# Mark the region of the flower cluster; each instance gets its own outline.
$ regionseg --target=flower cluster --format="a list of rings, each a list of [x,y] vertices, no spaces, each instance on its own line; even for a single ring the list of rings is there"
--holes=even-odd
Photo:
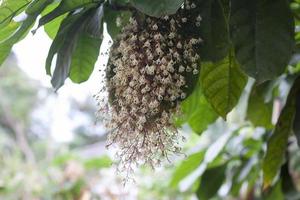
[[[106,120],[106,126],[111,132],[108,139],[109,144],[116,144],[119,149],[118,156],[121,162],[121,166],[126,168],[126,172],[136,165],[147,164],[153,167],[160,164],[162,156],[168,159],[168,155],[180,152],[179,142],[181,137],[173,123],[173,114],[179,111],[179,103],[186,98],[189,87],[192,87],[186,77],[196,76],[199,72],[199,62],[200,56],[195,52],[195,47],[201,43],[201,38],[189,38],[185,37],[181,34],[183,25],[190,20],[195,21],[195,27],[199,26],[202,17],[198,16],[195,19],[188,19],[177,14],[172,16],[165,16],[161,18],[146,17],[145,19],[141,19],[135,16],[131,18],[129,24],[124,27],[122,33],[112,47],[106,73],[107,80],[106,85],[109,95],[109,105],[105,105],[105,109],[101,109],[101,113],[105,110],[109,117]],[[194,9],[197,5],[186,2],[184,9]]]

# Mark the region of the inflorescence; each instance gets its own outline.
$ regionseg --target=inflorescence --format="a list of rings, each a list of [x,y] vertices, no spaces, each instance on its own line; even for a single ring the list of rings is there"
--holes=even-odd
[[[134,167],[144,164],[154,167],[160,164],[162,158],[168,158],[169,154],[179,153],[181,149],[179,143],[182,137],[179,134],[173,122],[174,114],[179,112],[179,103],[186,98],[189,87],[193,87],[188,82],[187,77],[196,76],[199,72],[199,62],[200,56],[195,52],[195,47],[201,43],[201,38],[188,38],[182,34],[182,28],[189,20],[193,22],[196,28],[200,25],[201,17],[197,16],[193,19],[181,16],[179,13],[171,16],[165,16],[161,18],[146,17],[142,20],[136,16],[131,17],[129,24],[124,27],[120,36],[111,48],[110,57],[106,71],[106,89],[109,95],[108,103],[102,106],[98,114],[101,115],[106,112],[105,125],[111,131],[108,137],[108,146],[112,144],[116,144],[119,150],[117,154],[120,160],[121,171],[125,170],[130,172]],[[193,3],[186,2],[182,9],[193,9],[197,6]]]

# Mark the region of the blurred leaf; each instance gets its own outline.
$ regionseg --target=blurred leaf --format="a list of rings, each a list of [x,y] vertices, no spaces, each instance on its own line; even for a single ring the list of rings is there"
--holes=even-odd
[[[300,147],[300,91],[297,95],[296,100],[296,112],[294,121],[293,126],[293,130],[295,135],[297,139],[298,146]]]
[[[64,0],[60,2],[60,3],[56,8],[49,13],[42,17],[39,21],[39,27],[42,26],[56,18],[64,14],[77,9],[90,6],[96,6],[103,2],[103,0]]]
[[[237,169],[235,174],[233,175],[231,188],[230,189],[230,194],[232,194],[234,196],[238,196],[241,188],[244,182],[248,181],[249,177],[253,172],[253,168],[257,167],[258,163],[257,160],[258,160],[257,156],[254,156],[248,160],[244,161],[242,160],[241,159],[242,163],[238,169]]]
[[[198,83],[192,94],[185,100],[181,103],[181,108],[183,115],[179,117],[177,123],[181,125],[187,122],[190,126],[196,133],[200,134],[205,130],[206,130],[208,125],[214,122],[218,117],[217,115],[205,98],[199,86],[199,84]]]
[[[258,154],[261,150],[263,143],[264,142],[260,139],[258,140],[251,138],[248,139],[243,141],[243,143],[244,151],[247,151],[245,152],[243,152],[243,156],[247,158],[251,158],[252,157],[256,154]]]
[[[268,88],[268,83],[266,84],[258,85],[254,86],[250,95],[249,101],[248,103],[247,116],[248,120],[250,120],[254,126],[259,126],[264,127],[267,129],[272,129],[273,127],[272,121],[273,107],[273,101],[268,102],[267,103],[265,98],[266,90],[267,86]]]
[[[249,76],[253,77],[260,83],[274,78],[282,73],[288,64],[294,45],[294,26],[293,17],[289,8],[288,2],[285,0],[267,0],[263,1],[243,0],[232,0],[232,15],[230,19],[231,29],[231,36],[233,44],[235,48],[236,57],[241,66]]]
[[[285,199],[283,194],[282,192],[281,185],[282,185],[281,181],[278,181],[271,189],[268,193],[269,194],[265,195],[264,199],[267,200],[283,200]]]
[[[211,198],[216,195],[218,191],[222,185],[225,179],[225,174],[227,166],[227,164],[226,164],[213,168],[211,168],[205,171],[201,178],[200,186],[199,186],[197,191],[196,193],[198,198],[202,200],[207,200]]]
[[[231,111],[238,102],[241,94],[247,82],[247,77],[240,69],[233,56],[234,55],[229,55],[228,57],[221,61],[214,63],[211,62],[207,63],[202,63],[200,77],[201,86],[204,94],[209,102],[218,114],[224,118],[226,118],[227,113]]]
[[[131,0],[109,0],[109,3],[113,5],[125,5],[131,2],[129,1]]]
[[[55,166],[61,166],[65,165],[68,161],[75,160],[80,160],[78,159],[80,158],[75,155],[71,153],[67,153],[67,154],[58,155],[52,160],[52,164]]]
[[[282,192],[283,192],[285,196],[291,196],[297,194],[298,192],[295,186],[293,181],[293,177],[291,175],[289,171],[289,162],[287,162],[282,166],[281,170],[280,177],[282,181]]]
[[[175,14],[176,12],[180,7],[183,4],[184,0],[162,0],[156,1],[158,0],[130,0],[134,7],[136,8],[143,13],[144,13],[150,16],[157,17],[162,17],[160,16]]]
[[[221,0],[200,0],[197,4],[197,14],[201,14],[200,15],[202,19],[201,26],[199,29],[200,35],[203,40],[201,44],[201,57],[203,61],[210,61],[214,62],[225,58],[228,53],[229,49],[229,39],[228,26],[223,7]]]
[[[300,77],[298,77],[294,83],[292,88],[289,93],[287,101],[281,113],[277,123],[274,131],[271,137],[268,141],[267,147],[267,151],[263,163],[264,187],[265,188],[270,187],[274,179],[281,167],[283,163],[287,146],[288,137],[289,137],[292,130],[295,115],[296,105],[296,95],[300,89]]]
[[[112,166],[112,162],[110,158],[106,156],[104,156],[102,157],[89,159],[84,162],[84,165],[85,169],[90,170],[94,169],[98,169],[110,167]]]
[[[187,157],[176,169],[172,176],[172,178],[170,184],[171,187],[176,187],[179,183],[182,180],[188,175],[198,168],[200,164],[203,160],[205,153],[205,151],[201,151]]]

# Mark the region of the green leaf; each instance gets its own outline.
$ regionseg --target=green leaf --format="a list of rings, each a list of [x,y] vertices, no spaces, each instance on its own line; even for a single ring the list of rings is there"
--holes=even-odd
[[[162,17],[160,16],[175,14],[176,12],[180,7],[183,4],[184,0],[139,0],[131,0],[132,5],[140,11],[145,14],[155,17]]]
[[[272,121],[273,107],[273,101],[266,102],[265,94],[268,87],[269,83],[265,83],[263,84],[254,86],[250,95],[248,105],[247,114],[247,118],[251,121],[253,125],[258,126],[264,127],[267,129],[272,129],[273,127]]]
[[[74,52],[73,52],[71,60],[70,77],[71,80],[76,83],[80,83],[86,81],[90,76],[93,70],[99,54],[101,42],[103,40],[93,38],[83,32],[79,36]]]
[[[58,50],[57,55],[57,59],[55,68],[51,81],[51,83],[54,89],[57,90],[63,85],[65,80],[69,75],[70,68],[71,58],[72,53],[75,46],[78,35],[78,32],[77,34],[74,27],[72,33],[70,30],[69,34],[65,37],[62,45],[60,49]]]
[[[124,12],[112,10],[109,6],[105,6],[104,9],[104,22],[108,23],[107,24],[107,30],[112,39],[116,38],[116,36],[120,33],[123,26],[127,24],[131,15],[131,12],[127,11],[122,11]]]
[[[11,21],[13,17],[14,17],[23,11],[24,11],[27,6],[28,6],[31,1],[32,0],[4,0],[1,5],[0,8],[0,25],[6,22]]]
[[[218,117],[218,116],[215,112],[211,106],[207,101],[204,96],[199,85],[198,83],[192,94],[185,100],[181,103],[181,108],[183,115],[179,117],[178,121],[176,122],[181,125],[184,123],[188,123],[193,130],[194,131],[199,134],[206,130],[209,124],[213,123]]]
[[[16,22],[12,21],[6,25],[2,28],[0,30],[0,42],[4,40],[14,33],[17,28],[18,28],[20,24]]]
[[[220,0],[202,0],[197,4],[198,10],[197,8],[197,12],[202,18],[201,25],[198,31],[203,41],[200,48],[201,54],[200,54],[203,61],[214,61],[212,62],[218,61],[224,58],[228,54],[229,48],[229,39],[228,26],[226,18],[224,12],[223,6]]]
[[[29,0],[18,0],[20,1],[12,0],[6,0],[1,4],[0,9],[0,41],[4,40],[14,33],[16,29],[20,26],[21,23],[18,23],[13,20],[14,17],[23,11],[24,11],[27,6],[30,2]]]
[[[226,164],[213,168],[211,168],[205,171],[203,175],[201,177],[201,181],[196,193],[198,198],[202,200],[207,200],[215,196],[222,185],[224,181],[226,176],[225,171],[226,173],[227,164],[226,162]]]
[[[213,63],[214,62],[202,63],[200,77],[200,81],[202,90],[208,101],[212,106],[217,113],[225,119],[227,114],[231,111],[238,102],[241,94],[247,82],[247,77],[240,69],[233,56],[229,55],[228,57],[221,61]]]
[[[62,15],[71,11],[73,11],[80,8],[89,7],[95,7],[104,1],[102,0],[63,0],[59,5],[58,7],[57,7],[52,11],[46,15],[42,17],[39,21],[39,27],[44,25],[45,24]]]
[[[64,14],[52,20],[48,23],[44,25],[44,29],[48,36],[52,39],[54,39],[59,29],[60,25],[65,17],[68,15],[66,14]],[[51,4],[42,12],[42,16],[44,16],[46,15],[55,9],[59,4],[60,3],[54,3],[52,4]]]
[[[231,21],[230,19],[231,29],[231,37],[235,50],[236,57],[242,68],[250,76],[256,79],[259,83],[268,80],[272,79],[281,74],[285,69],[289,61],[294,45],[294,25],[293,18],[289,6],[288,1],[284,0],[232,0]]]
[[[176,169],[172,176],[172,178],[170,184],[171,187],[176,187],[179,183],[182,180],[188,175],[198,168],[202,161],[203,161],[205,153],[205,151],[201,151],[187,157]]]
[[[95,10],[94,11],[89,20],[88,20],[85,28],[87,33],[92,37],[96,38],[101,39],[103,35],[103,5],[101,5]]]
[[[40,13],[42,10],[39,9],[43,8],[44,10],[45,6],[43,5],[48,5],[52,3],[54,1],[52,0],[34,0],[33,2],[32,0],[32,4],[31,2],[27,8],[26,7],[25,13],[29,15],[33,15],[37,13]]]
[[[58,33],[53,42],[50,48],[46,61],[46,70],[48,75],[50,72],[52,60],[55,54],[57,53],[57,57],[55,69],[51,80],[52,86],[57,90],[63,85],[65,80],[69,75],[72,54],[78,38],[79,31],[82,27],[85,19],[85,15],[80,13],[68,16],[62,23],[59,29]]]
[[[6,39],[1,41],[0,44],[0,66],[4,61],[5,59],[9,54],[13,45],[25,37],[34,23],[37,17],[47,5],[51,3],[50,1],[45,1],[37,7],[35,7],[35,10],[36,12],[32,14],[27,16],[27,17],[13,34],[12,34],[7,38]],[[10,7],[5,7],[2,9],[10,9]]]
[[[295,115],[296,107],[296,95],[300,89],[300,77],[294,83],[290,91],[286,104],[283,109],[281,113],[277,123],[274,131],[267,144],[267,151],[263,163],[264,187],[264,188],[268,188],[272,185],[273,181],[281,167],[283,163],[287,146],[287,142],[289,137],[292,130]]]
[[[98,11],[98,9],[91,9],[83,10],[82,12],[70,15],[64,19],[54,40],[51,46],[47,57],[46,64],[46,68],[47,74],[50,74],[51,68],[52,60],[55,54],[57,54],[57,59],[55,69],[52,78],[51,82],[53,87],[57,90],[63,85],[65,80],[70,74],[71,67],[72,65],[72,73],[71,77],[74,82],[80,82],[84,81],[88,78],[97,59],[101,42],[100,38],[94,38],[87,34],[87,27],[92,19]]]
[[[33,24],[36,18],[36,16],[28,16],[27,18],[21,25],[14,33],[4,40],[0,42],[0,65],[1,65],[9,54],[13,45],[26,36]]]

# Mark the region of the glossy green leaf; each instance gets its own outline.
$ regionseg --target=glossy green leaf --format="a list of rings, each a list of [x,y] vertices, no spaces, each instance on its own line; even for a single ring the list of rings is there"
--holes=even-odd
[[[247,113],[247,117],[251,122],[254,126],[259,126],[264,127],[267,129],[272,129],[273,127],[272,123],[273,105],[273,101],[271,101],[267,102],[265,96],[266,92],[266,88],[267,88],[269,83],[265,83],[267,84],[258,85],[253,88],[249,98]]]
[[[300,77],[294,83],[294,84],[290,91],[286,104],[283,109],[281,113],[273,133],[267,144],[267,151],[263,163],[264,187],[267,188],[271,186],[283,163],[287,146],[287,142],[289,137],[292,130],[296,109],[296,95],[300,89]]]
[[[275,78],[284,71],[289,61],[294,45],[294,24],[292,15],[287,0],[233,0],[230,20],[231,28],[231,37],[235,50],[237,60],[248,75],[254,78],[259,82],[261,82]]]
[[[200,54],[203,61],[214,61],[212,62],[218,61],[224,58],[228,54],[229,48],[229,39],[228,26],[222,2],[219,0],[200,0],[197,4],[198,9],[197,10],[197,14],[201,14],[200,15],[202,19],[201,24],[198,31],[203,41],[200,48],[201,54]]]
[[[233,56],[231,55],[221,61],[213,63],[214,62],[202,63],[200,77],[200,81],[202,90],[208,101],[219,115],[226,119],[227,113],[231,111],[238,102],[241,94],[247,82],[247,77],[240,69]]]
[[[207,129],[208,125],[214,122],[218,117],[218,116],[206,99],[201,91],[199,84],[198,84],[191,95],[185,100],[181,103],[181,109],[183,114],[180,117],[177,122],[181,125],[184,123],[188,123],[191,128],[197,133],[200,134],[205,130]]]
[[[207,200],[215,196],[225,180],[226,174],[225,175],[227,164],[225,164],[214,168],[207,169],[201,177],[201,181],[196,193],[198,198],[202,200]]]
[[[176,169],[172,176],[172,178],[170,184],[171,187],[176,187],[179,183],[182,180],[191,173],[198,168],[201,163],[203,160],[205,155],[205,151],[201,151],[187,157]]]
[[[86,81],[90,76],[94,68],[94,66],[96,62],[99,55],[100,47],[102,39],[96,39],[91,37],[85,33],[81,33],[77,42],[71,59],[70,78],[72,81],[76,83],[80,83]]]
[[[132,5],[140,11],[150,16],[157,17],[162,17],[160,16],[175,14],[176,12],[180,7],[183,4],[184,0],[158,0],[160,1],[154,0],[131,0]]]
[[[58,7],[57,7],[52,11],[46,15],[42,17],[39,21],[39,27],[44,25],[45,24],[62,15],[71,11],[73,11],[77,9],[86,7],[95,6],[95,7],[104,1],[102,0],[63,0],[59,5]]]

